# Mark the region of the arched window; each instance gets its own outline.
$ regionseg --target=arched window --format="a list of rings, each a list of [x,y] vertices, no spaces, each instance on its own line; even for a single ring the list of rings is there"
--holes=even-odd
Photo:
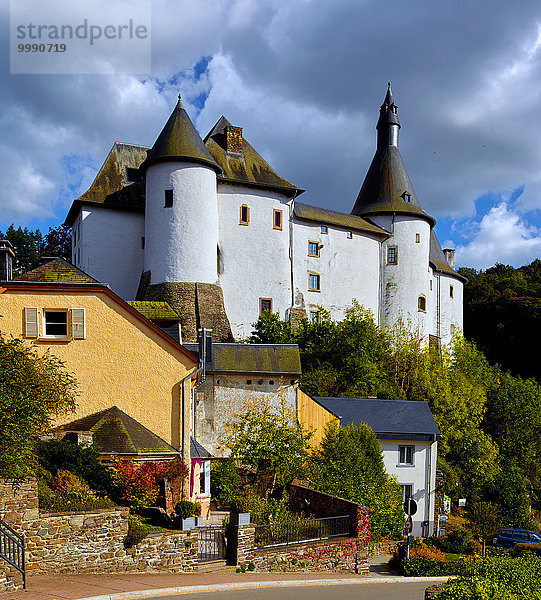
[[[426,312],[426,300],[425,296],[419,296],[418,299],[418,310],[424,312]]]

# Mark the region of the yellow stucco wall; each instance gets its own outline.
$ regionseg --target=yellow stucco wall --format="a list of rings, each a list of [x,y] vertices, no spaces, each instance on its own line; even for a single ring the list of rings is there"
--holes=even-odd
[[[24,307],[38,307],[40,322],[42,309],[63,309],[86,308],[86,339],[65,341],[38,340],[34,342],[39,349],[48,349],[64,362],[67,370],[75,375],[78,382],[78,406],[76,412],[58,419],[57,424],[62,424],[115,405],[176,448],[180,449],[181,407],[180,381],[197,365],[179,349],[162,338],[158,333],[106,293],[95,291],[89,293],[77,292],[40,291],[24,292],[9,289],[0,294],[0,331],[5,335],[24,337]],[[190,397],[188,381],[185,396]],[[187,422],[187,439],[190,428]]]
[[[318,446],[323,438],[326,424],[338,418],[322,406],[317,403],[300,389],[297,389],[297,417],[300,423],[308,430],[313,430],[314,433],[309,442],[314,448]]]

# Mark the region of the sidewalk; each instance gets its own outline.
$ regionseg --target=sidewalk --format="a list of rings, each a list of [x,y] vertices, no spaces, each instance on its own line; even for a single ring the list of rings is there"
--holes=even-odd
[[[397,578],[384,568],[389,557],[377,557],[370,560],[371,572],[370,576],[345,573],[274,573],[238,573],[227,571],[204,573],[160,574],[131,573],[121,574],[33,576],[29,578],[26,591],[11,592],[0,595],[0,600],[76,600],[101,596],[107,598],[114,598],[116,594],[123,594],[123,600],[131,598],[164,595],[165,590],[174,593],[201,591],[224,588],[281,585],[288,582],[299,585],[336,584],[358,583],[364,581],[404,581],[404,578]]]

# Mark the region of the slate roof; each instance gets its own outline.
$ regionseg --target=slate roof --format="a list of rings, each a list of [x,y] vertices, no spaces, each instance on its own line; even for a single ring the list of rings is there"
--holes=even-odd
[[[336,416],[340,418],[340,425],[345,426],[350,424],[357,425],[365,423],[372,428],[378,439],[393,440],[410,440],[431,441],[440,440],[440,432],[427,403],[423,401],[391,400],[385,399],[357,398],[314,397],[314,400]]]
[[[436,270],[455,277],[467,283],[467,279],[458,273],[448,264],[440,244],[434,231],[432,229],[430,240],[430,248],[429,261]]]
[[[96,280],[75,266],[69,263],[64,258],[56,258],[51,261],[15,278],[14,281],[52,282],[63,283],[101,283]]]
[[[190,437],[190,459],[203,459],[214,458],[212,454],[207,450],[196,440],[192,437]]]
[[[378,235],[382,237],[389,237],[390,233],[383,229],[358,216],[316,207],[301,203],[295,201],[294,206],[294,215],[299,219],[340,226],[348,229],[352,229],[366,232]]]
[[[182,103],[179,95],[177,104],[164,127],[146,157],[140,168],[143,173],[151,165],[159,162],[170,161],[186,161],[204,164],[213,168],[218,174],[222,170],[210,153],[193,124]]]
[[[234,372],[238,373],[300,375],[301,371],[300,354],[297,344],[253,344],[231,343],[212,343],[212,359],[207,365],[207,370],[211,372]],[[197,356],[198,344],[184,344],[184,347]]]
[[[424,218],[434,227],[436,221],[422,209],[409,176],[397,145],[388,144],[389,137],[387,133],[389,127],[400,127],[397,110],[389,85],[384,102],[380,108],[380,115],[377,126],[378,132],[378,144],[375,154],[353,208],[352,214],[360,216],[368,216],[376,214],[395,214],[414,215]]]
[[[223,171],[220,181],[235,183],[269,189],[276,190],[289,196],[296,196],[304,191],[277,174],[272,168],[243,137],[242,153],[227,152],[226,143],[225,128],[232,125],[223,115],[203,140],[206,146]]]
[[[93,433],[93,441],[100,449],[102,453],[132,454],[153,453],[179,453],[176,449],[114,405],[113,407],[87,416],[56,428],[60,431],[84,431]]]
[[[180,317],[167,302],[153,301],[127,301],[128,304],[134,308],[141,314],[150,320],[180,321]]]

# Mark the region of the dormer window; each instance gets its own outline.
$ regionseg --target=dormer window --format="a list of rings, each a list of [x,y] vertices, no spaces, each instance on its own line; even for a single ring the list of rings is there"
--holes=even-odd
[[[403,199],[407,202],[411,202],[411,194],[405,191],[402,195]]]

